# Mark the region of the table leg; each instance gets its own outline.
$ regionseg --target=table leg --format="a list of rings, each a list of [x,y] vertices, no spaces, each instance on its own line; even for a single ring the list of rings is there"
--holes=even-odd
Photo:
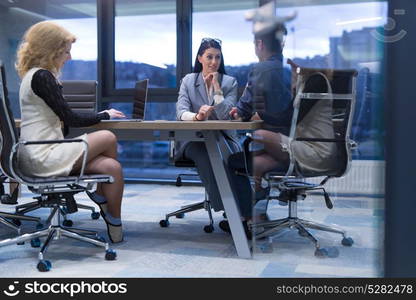
[[[252,257],[251,253],[241,220],[240,213],[233,195],[226,171],[222,154],[219,148],[219,139],[223,137],[220,131],[205,131],[204,134],[206,138],[205,142],[215,177],[227,217],[230,227],[232,236],[237,253],[238,256],[242,258],[250,258]]]

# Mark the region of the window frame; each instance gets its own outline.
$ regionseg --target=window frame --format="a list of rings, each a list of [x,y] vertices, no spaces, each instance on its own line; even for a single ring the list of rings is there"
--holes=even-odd
[[[97,0],[97,8],[98,58],[97,77],[99,82],[98,89],[99,100],[98,105],[108,102],[125,102],[132,101],[133,89],[115,89],[115,0]],[[192,0],[176,0],[176,45],[177,49],[176,74],[176,88],[149,88],[149,97],[152,102],[175,102],[176,100],[181,78],[191,71],[192,64],[191,60],[192,50]]]

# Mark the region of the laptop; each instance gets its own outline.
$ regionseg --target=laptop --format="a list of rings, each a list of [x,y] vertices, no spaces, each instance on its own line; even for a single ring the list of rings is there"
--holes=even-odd
[[[136,82],[134,94],[134,98],[133,103],[131,118],[116,119],[106,120],[101,120],[104,121],[119,121],[123,122],[130,121],[130,122],[134,121],[139,122],[144,120],[145,118],[146,107],[148,91],[148,85],[149,79],[146,79]]]

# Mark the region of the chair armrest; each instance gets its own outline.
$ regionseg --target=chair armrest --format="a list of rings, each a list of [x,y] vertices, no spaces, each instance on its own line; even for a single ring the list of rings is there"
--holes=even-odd
[[[83,143],[84,147],[83,159],[81,168],[80,173],[78,177],[78,181],[82,176],[84,176],[85,167],[88,154],[88,144],[85,140],[81,139],[66,139],[62,140],[49,140],[27,141],[20,141],[14,145],[12,149],[12,155],[10,157],[11,166],[12,164],[13,157],[16,152],[17,154],[17,150],[20,145],[27,146],[32,145],[49,144],[53,144],[74,143]]]

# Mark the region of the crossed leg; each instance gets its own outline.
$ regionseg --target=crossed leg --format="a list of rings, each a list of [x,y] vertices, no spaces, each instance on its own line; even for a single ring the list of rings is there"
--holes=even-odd
[[[107,200],[107,205],[109,213],[116,218],[120,218],[121,214],[121,204],[124,187],[124,181],[121,164],[117,160],[117,140],[114,134],[107,130],[101,130],[87,135],[88,149],[87,164],[86,162],[85,173],[106,174],[110,175],[114,178],[114,182],[111,184],[100,183],[97,187],[97,194],[104,196]],[[73,173],[77,172],[81,169],[82,161],[82,156],[75,164],[73,168]]]

